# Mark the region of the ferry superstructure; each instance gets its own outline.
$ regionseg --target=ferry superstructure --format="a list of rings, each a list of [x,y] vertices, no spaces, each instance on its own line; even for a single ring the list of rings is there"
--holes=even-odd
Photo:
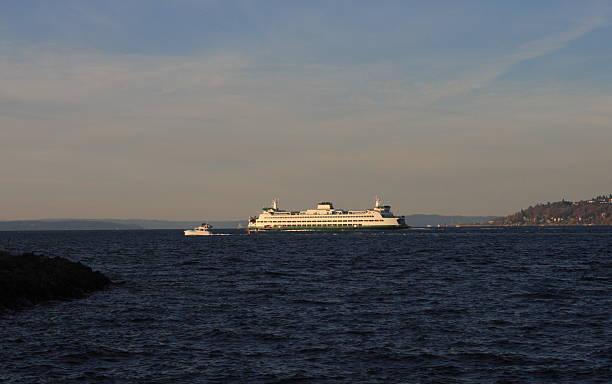
[[[334,209],[333,204],[327,201],[319,203],[316,208],[302,211],[288,211],[278,208],[278,199],[273,200],[271,207],[263,208],[258,217],[250,217],[248,227],[249,232],[268,231],[301,231],[336,230],[395,229],[407,228],[404,216],[395,216],[391,211],[389,205],[383,205],[380,199],[376,197],[375,208],[361,211],[348,211]]]

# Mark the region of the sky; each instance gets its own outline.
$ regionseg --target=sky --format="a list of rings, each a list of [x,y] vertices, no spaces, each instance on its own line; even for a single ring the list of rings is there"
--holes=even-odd
[[[255,214],[273,198],[280,198],[280,207],[293,210],[312,208],[318,201],[331,201],[344,210],[373,207],[374,196],[379,195],[399,214],[506,215],[540,202],[583,199],[612,192],[612,1],[478,1],[204,0],[4,0],[0,2],[0,220],[52,218],[129,218],[182,220],[243,219]]]

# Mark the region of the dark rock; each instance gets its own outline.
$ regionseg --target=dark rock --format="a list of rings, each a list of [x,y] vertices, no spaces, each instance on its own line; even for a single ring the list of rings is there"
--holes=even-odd
[[[85,294],[101,289],[109,285],[111,281],[100,272],[96,272],[79,262],[73,262],[61,257],[51,258],[45,256],[28,253],[17,255],[0,251],[0,308],[18,308],[33,305],[37,303],[49,300],[56,300],[71,299],[81,297]]]

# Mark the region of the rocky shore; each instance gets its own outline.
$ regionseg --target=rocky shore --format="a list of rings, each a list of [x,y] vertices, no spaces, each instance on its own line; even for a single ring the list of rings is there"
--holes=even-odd
[[[30,306],[38,303],[50,300],[62,300],[78,298],[88,293],[104,288],[112,282],[104,275],[78,262],[74,262],[60,257],[52,258],[31,253],[19,254],[11,254],[0,250],[0,309],[13,309]]]

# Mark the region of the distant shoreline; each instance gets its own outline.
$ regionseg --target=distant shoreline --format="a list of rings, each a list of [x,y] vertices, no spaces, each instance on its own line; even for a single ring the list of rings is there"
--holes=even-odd
[[[612,224],[501,224],[497,225],[491,224],[458,224],[457,227],[481,227],[485,228],[506,227],[612,227]]]
[[[612,225],[612,195],[606,195],[598,196],[591,199],[574,202],[565,200],[554,202],[550,202],[537,204],[510,215],[481,222],[482,224],[491,225],[514,226],[608,226]]]
[[[237,229],[246,228],[247,220],[201,221],[179,221],[128,219],[42,219],[40,220],[22,220],[0,221],[0,231],[29,231],[72,230],[140,230],[163,229],[190,229],[200,225],[203,221],[207,222],[217,229]],[[405,216],[407,225],[414,227],[438,226],[439,225],[448,226],[474,224],[496,218],[493,216],[471,216],[420,214],[413,214]]]

